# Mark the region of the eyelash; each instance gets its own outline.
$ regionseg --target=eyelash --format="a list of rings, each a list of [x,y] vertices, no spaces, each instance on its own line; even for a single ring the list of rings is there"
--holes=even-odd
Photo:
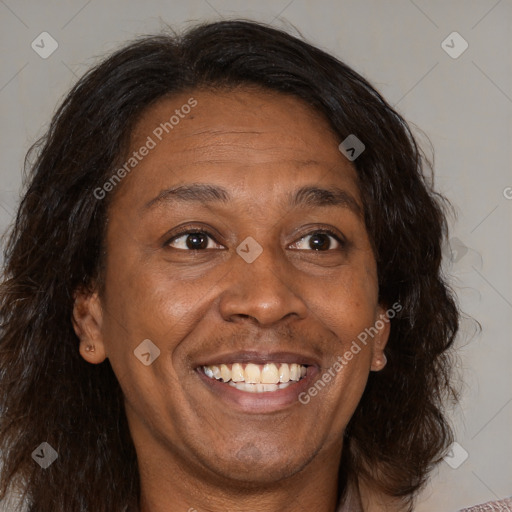
[[[165,242],[164,246],[169,246],[173,241],[184,235],[199,233],[204,234],[211,238],[215,243],[221,245],[216,239],[214,235],[211,232],[204,228],[191,228],[186,226],[181,229]],[[319,234],[326,234],[331,236],[338,242],[340,246],[337,250],[343,250],[347,243],[334,231],[327,227],[314,230],[301,235],[297,241],[299,241],[308,236]],[[177,250],[187,252],[193,252],[193,250],[175,249]],[[337,249],[329,249],[325,251],[314,251],[317,252],[329,252]],[[209,249],[200,249],[199,251],[205,251]],[[315,249],[308,249],[313,251]]]

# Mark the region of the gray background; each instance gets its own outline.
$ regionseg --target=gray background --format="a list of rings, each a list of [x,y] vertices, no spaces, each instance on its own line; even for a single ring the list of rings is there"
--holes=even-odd
[[[415,128],[424,147],[429,137],[435,152],[436,187],[455,205],[459,217],[451,220],[451,245],[446,247],[446,272],[460,299],[462,310],[479,321],[484,329],[478,334],[471,320],[463,320],[459,344],[458,367],[465,382],[462,404],[451,412],[459,445],[454,451],[449,463],[442,461],[417,505],[418,512],[450,512],[471,504],[512,495],[511,437],[512,411],[511,343],[512,313],[512,181],[512,0],[386,0],[282,0],[278,1],[190,0],[165,1],[109,0],[38,1],[0,0],[0,33],[3,65],[0,71],[0,104],[1,108],[0,231],[9,225],[19,197],[24,154],[30,145],[43,134],[58,103],[73,84],[97,59],[137,35],[156,32],[169,24],[178,29],[196,21],[240,17],[264,21],[293,32],[292,24],[311,42],[336,55],[367,77]],[[45,30],[58,42],[58,49],[45,60],[32,49],[31,43]],[[455,30],[470,44],[466,51],[453,59],[440,44]],[[448,39],[446,44],[453,46],[451,52],[461,50],[462,41]]]

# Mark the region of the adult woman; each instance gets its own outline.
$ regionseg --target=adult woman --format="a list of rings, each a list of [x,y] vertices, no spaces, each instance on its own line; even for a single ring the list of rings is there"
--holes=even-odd
[[[1,401],[0,445],[4,458],[2,491],[19,477],[33,511],[210,510],[411,510],[415,495],[453,440],[442,410],[443,399],[453,397],[448,352],[458,328],[458,309],[440,274],[441,244],[447,229],[441,199],[423,173],[423,159],[405,122],[363,78],[333,57],[287,34],[253,23],[232,21],[201,26],[180,37],[147,37],[117,52],[81,79],[58,110],[32,173],[6,252],[6,279],[2,286]]]

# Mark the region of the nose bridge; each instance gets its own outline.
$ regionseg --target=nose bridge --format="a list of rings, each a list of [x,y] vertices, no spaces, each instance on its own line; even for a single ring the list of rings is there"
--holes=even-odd
[[[280,321],[286,317],[294,315],[298,318],[305,318],[307,311],[306,305],[299,293],[297,282],[293,277],[293,271],[287,263],[285,258],[281,257],[280,250],[268,245],[262,246],[253,237],[248,237],[237,247],[237,252],[233,257],[231,269],[225,279],[225,288],[221,296],[220,305],[220,313],[226,321],[232,321],[238,318],[250,317],[262,325],[270,325]]]

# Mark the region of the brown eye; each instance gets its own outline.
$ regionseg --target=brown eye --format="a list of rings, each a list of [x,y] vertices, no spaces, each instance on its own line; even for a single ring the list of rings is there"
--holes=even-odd
[[[317,231],[302,237],[299,241],[294,243],[295,248],[302,249],[320,251],[325,251],[343,248],[344,244],[338,236],[334,233],[325,230],[323,231]]]
[[[179,250],[203,250],[216,248],[209,245],[210,240],[215,243],[216,243],[212,235],[205,231],[199,231],[189,230],[173,237],[165,244]]]

